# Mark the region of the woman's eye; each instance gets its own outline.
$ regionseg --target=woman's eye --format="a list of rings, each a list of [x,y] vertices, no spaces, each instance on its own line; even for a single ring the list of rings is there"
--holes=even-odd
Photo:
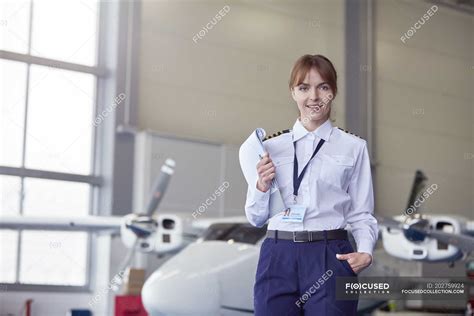
[[[300,86],[299,89],[301,91],[305,91],[309,88],[302,86]]]
[[[321,89],[325,91],[329,90],[329,86],[325,85],[324,85],[320,87],[322,88]]]

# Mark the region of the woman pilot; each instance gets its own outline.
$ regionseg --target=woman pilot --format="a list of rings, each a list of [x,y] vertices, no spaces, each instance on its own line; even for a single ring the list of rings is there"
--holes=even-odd
[[[356,277],[358,272],[372,264],[372,251],[378,236],[377,222],[373,215],[373,193],[370,164],[366,141],[332,125],[330,118],[332,102],[337,93],[337,74],[331,61],[322,55],[304,55],[297,60],[292,70],[289,82],[290,91],[299,111],[299,115],[291,130],[285,130],[265,139],[264,145],[267,152],[257,165],[258,180],[255,186],[249,185],[245,208],[246,216],[252,225],[261,227],[268,221],[267,237],[261,247],[254,288],[255,316],[294,315],[356,315],[358,300],[336,300],[336,276]],[[271,182],[275,177],[288,210],[269,218],[269,199]],[[358,250],[353,249],[347,238],[346,224],[350,225]]]

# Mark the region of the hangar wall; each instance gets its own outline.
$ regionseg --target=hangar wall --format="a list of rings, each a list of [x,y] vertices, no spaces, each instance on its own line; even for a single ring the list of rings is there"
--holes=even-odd
[[[139,127],[182,136],[230,144],[240,144],[256,126],[264,127],[270,134],[292,126],[297,115],[296,106],[290,96],[287,84],[291,68],[298,57],[307,53],[321,53],[332,59],[340,76],[340,93],[335,100],[336,110],[335,116],[337,125],[343,125],[344,109],[344,1],[303,1],[299,2],[279,1],[228,1],[228,13],[200,38],[198,33],[224,6],[223,2],[157,1],[145,1],[142,6],[141,45],[140,51]]]
[[[375,144],[377,160],[376,175],[377,191],[376,198],[377,212],[386,215],[400,215],[405,209],[416,169],[422,169],[429,179],[428,184],[438,184],[438,189],[422,204],[427,213],[461,214],[474,221],[474,114],[473,110],[474,64],[474,16],[440,6],[431,18],[404,43],[400,38],[422,17],[433,4],[423,1],[384,0],[375,2],[376,58],[375,95]]]
[[[420,168],[427,176],[429,185],[436,184],[439,188],[421,205],[425,213],[440,214],[458,214],[474,220],[474,114],[473,110],[474,64],[474,16],[438,6],[438,11],[404,42],[400,39],[434,4],[422,1],[376,0],[375,43],[376,56],[375,67],[375,143],[376,167],[375,180],[377,184],[375,197],[377,212],[382,215],[400,215],[405,210],[415,171]],[[465,276],[464,262],[457,262],[451,268],[445,263],[422,264],[422,275],[427,276]],[[430,302],[433,306],[455,304],[455,302]]]

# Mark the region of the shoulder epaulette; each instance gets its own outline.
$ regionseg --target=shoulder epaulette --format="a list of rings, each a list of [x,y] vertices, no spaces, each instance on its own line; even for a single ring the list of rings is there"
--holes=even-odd
[[[283,134],[290,132],[290,129],[286,129],[284,130],[283,130],[273,134],[274,135],[270,135],[264,138],[263,141],[265,141],[271,138],[282,135]]]
[[[358,137],[362,139],[363,138],[358,135],[354,134],[351,132],[346,130],[339,127],[337,128],[347,133]]]

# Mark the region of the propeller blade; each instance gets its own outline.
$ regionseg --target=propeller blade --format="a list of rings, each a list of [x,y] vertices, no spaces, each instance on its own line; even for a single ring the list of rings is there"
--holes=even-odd
[[[161,168],[160,174],[158,176],[152,188],[153,188],[151,192],[151,196],[146,209],[146,215],[151,216],[157,208],[160,203],[163,196],[169,184],[172,174],[174,173],[175,161],[171,159],[167,159]]]
[[[405,214],[411,217],[413,217],[414,214],[419,213],[419,207],[414,206],[414,203],[423,190],[426,186],[426,182],[428,179],[424,173],[420,170],[416,170],[415,177],[413,183],[412,188],[410,192],[410,196],[405,210]],[[408,213],[409,208],[413,208],[416,210],[412,213]]]
[[[119,265],[118,271],[117,271],[116,275],[122,276],[121,277],[113,280],[114,282],[111,280],[109,284],[113,284],[117,287],[116,290],[117,292],[123,282],[122,278],[125,273],[126,270],[130,265],[135,256],[136,250],[138,243],[138,238],[137,238],[134,243],[133,245],[128,251],[126,255],[123,259]]]

